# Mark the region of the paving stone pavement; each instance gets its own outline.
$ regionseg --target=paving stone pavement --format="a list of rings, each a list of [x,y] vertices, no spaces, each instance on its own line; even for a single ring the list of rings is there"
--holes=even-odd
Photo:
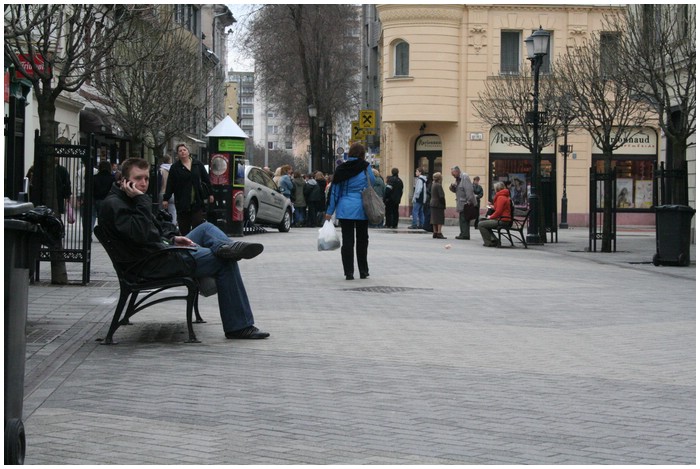
[[[184,303],[168,302],[139,313],[115,334],[116,346],[101,346],[118,296],[116,277],[100,244],[93,243],[92,282],[89,286],[30,285],[24,416],[28,464],[696,464],[695,396],[696,287],[695,245],[691,246],[691,267],[653,267],[654,230],[620,230],[616,253],[584,252],[588,245],[586,229],[571,229],[559,232],[559,242],[538,246],[495,249],[483,248],[476,232],[470,241],[454,240],[458,228],[446,226],[446,240],[433,240],[429,233],[405,230],[370,230],[370,279],[345,281],[338,252],[317,252],[317,229],[294,229],[289,233],[270,232],[245,238],[266,245],[261,257],[240,263],[258,326],[272,335],[265,341],[231,341],[224,338],[215,297],[200,298],[200,311],[208,323],[194,325],[201,344],[185,344]]]

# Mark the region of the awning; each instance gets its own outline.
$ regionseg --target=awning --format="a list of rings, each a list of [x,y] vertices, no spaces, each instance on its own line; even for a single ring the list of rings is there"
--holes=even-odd
[[[185,135],[186,138],[197,144],[202,145],[206,145],[206,142],[193,137],[188,135]]]
[[[92,133],[102,135],[114,135],[112,127],[111,120],[107,114],[94,108],[87,108],[80,111],[80,131],[88,134]]]

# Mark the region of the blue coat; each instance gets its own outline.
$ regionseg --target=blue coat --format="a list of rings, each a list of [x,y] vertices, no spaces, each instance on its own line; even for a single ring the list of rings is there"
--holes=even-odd
[[[370,185],[374,182],[374,175],[369,165],[366,170],[358,174],[343,182],[332,184],[328,207],[326,213],[331,215],[335,212],[337,219],[367,220],[367,217],[363,207],[361,193],[364,188],[368,187],[366,174],[368,174],[370,179]],[[356,159],[350,157],[349,161]]]

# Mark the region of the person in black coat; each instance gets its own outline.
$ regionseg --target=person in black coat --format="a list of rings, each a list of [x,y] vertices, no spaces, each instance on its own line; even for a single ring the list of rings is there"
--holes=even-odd
[[[177,145],[176,149],[179,160],[171,166],[162,203],[164,209],[168,209],[168,201],[173,194],[177,213],[177,221],[180,232],[184,235],[206,220],[205,204],[214,202],[213,192],[209,176],[205,167],[200,161],[192,159],[188,147],[183,143]]]
[[[404,186],[402,181],[398,176],[399,172],[398,168],[393,168],[391,171],[392,175],[387,178],[384,199],[386,216],[385,214],[385,228],[397,228],[399,217],[399,206],[403,193]]]
[[[109,193],[115,181],[115,178],[111,171],[111,162],[104,160],[98,164],[98,173],[93,176],[93,188],[94,208],[92,214],[92,228],[94,229],[97,217],[98,217],[104,200]]]

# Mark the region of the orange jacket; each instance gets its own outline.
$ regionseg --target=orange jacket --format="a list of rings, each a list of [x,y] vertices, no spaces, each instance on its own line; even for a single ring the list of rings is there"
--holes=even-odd
[[[508,189],[503,189],[496,193],[494,200],[494,213],[488,219],[497,219],[501,218],[502,221],[511,221],[511,213],[510,194]]]

